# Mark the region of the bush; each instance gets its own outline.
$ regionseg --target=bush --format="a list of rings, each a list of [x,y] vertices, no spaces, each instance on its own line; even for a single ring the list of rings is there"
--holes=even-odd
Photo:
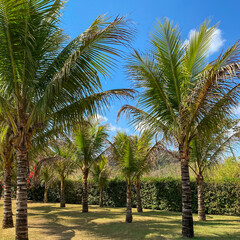
[[[181,212],[181,183],[180,179],[164,178],[161,179],[157,178],[142,179],[141,190],[143,208],[176,211]],[[235,179],[236,180],[228,180],[215,182],[211,181],[206,181],[205,184],[205,192],[204,190],[206,212],[212,214],[217,214],[240,215],[240,181]],[[122,207],[126,206],[126,184],[124,180],[114,179],[109,181],[108,187],[103,192],[103,198],[105,206],[114,207]],[[66,180],[66,188],[65,195],[67,203],[76,204],[82,204],[82,182],[78,181]],[[96,205],[99,203],[99,188],[90,180],[88,184],[89,194],[89,204]],[[37,186],[28,190],[28,198],[37,201],[43,201],[44,187]],[[60,183],[57,183],[49,189],[48,198],[50,202],[60,202]],[[192,181],[191,183],[192,195],[192,202],[193,212],[197,213],[197,189],[196,182]],[[136,193],[133,185],[133,207],[136,203]]]

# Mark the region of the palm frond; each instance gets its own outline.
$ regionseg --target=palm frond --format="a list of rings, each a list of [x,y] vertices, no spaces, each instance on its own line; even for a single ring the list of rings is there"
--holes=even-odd
[[[166,79],[164,75],[164,69],[159,67],[153,55],[149,54],[145,56],[142,55],[136,51],[135,51],[131,58],[128,60],[127,69],[130,76],[135,87],[139,88],[139,89],[143,88],[146,90],[140,94],[138,103],[140,104],[141,108],[146,109],[155,117],[161,118],[163,122],[164,121],[169,122],[173,122],[171,121],[177,122],[177,117],[175,113],[175,108],[178,108],[175,103],[171,101],[171,96],[165,92],[166,83]],[[158,106],[158,111],[155,111],[156,106]],[[161,112],[162,114],[158,114]]]
[[[49,67],[51,69],[45,73],[44,79],[49,79],[43,94],[39,100],[35,111],[38,111],[47,107],[54,107],[59,101],[59,96],[64,95],[68,97],[68,101],[74,101],[76,98],[76,94],[80,94],[84,97],[95,93],[101,89],[101,84],[99,80],[99,75],[108,76],[109,71],[114,65],[115,59],[113,58],[120,56],[121,51],[116,48],[116,46],[128,44],[132,37],[132,32],[129,27],[128,20],[122,17],[118,17],[111,22],[108,22],[108,18],[100,16],[86,31],[67,45],[55,60],[54,65]],[[58,102],[55,102],[56,98]]]
[[[239,78],[240,68],[239,62],[240,44],[236,43],[214,62],[208,66],[206,70],[201,77],[202,77],[203,81],[199,81],[199,84],[198,84],[190,97],[189,101],[196,103],[192,112],[190,122],[190,126],[194,120],[200,121],[206,115],[209,119],[212,113],[212,120],[214,117],[218,120],[225,116],[231,108],[237,105],[240,96],[239,93],[239,84],[234,81]]]
[[[159,20],[155,28],[155,30],[151,35],[151,42],[153,46],[152,51],[154,55],[154,58],[163,71],[165,81],[167,81],[169,96],[173,95],[177,98],[170,98],[172,101],[176,99],[175,106],[179,106],[181,99],[181,86],[182,78],[181,80],[182,70],[182,61],[184,52],[179,30],[177,26],[172,23],[169,19],[165,19],[162,23]]]
[[[156,136],[162,133],[166,136],[167,139],[169,139],[170,133],[168,126],[160,119],[158,119],[153,116],[147,112],[144,111],[136,107],[128,105],[123,105],[125,106],[122,106],[118,113],[117,119],[119,119],[122,114],[126,115],[127,119],[131,119],[130,123],[136,127],[140,132],[142,132],[146,130],[150,130],[155,133]]]

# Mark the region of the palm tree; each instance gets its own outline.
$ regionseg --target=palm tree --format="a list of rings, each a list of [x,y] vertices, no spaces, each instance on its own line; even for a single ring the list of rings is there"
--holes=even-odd
[[[152,153],[157,150],[156,149],[159,144],[158,142],[157,144],[152,147],[153,134],[148,131],[143,131],[141,135],[139,136],[133,136],[133,140],[135,145],[136,145],[136,149],[134,153],[137,157],[137,167],[135,175],[135,181],[134,181],[137,197],[136,201],[137,209],[138,213],[143,211],[142,207],[141,194],[141,189],[140,191],[141,185],[141,177],[148,172],[149,172],[153,165],[155,158],[153,154]]]
[[[16,239],[28,239],[27,214],[27,190],[26,186],[28,155],[32,140],[38,130],[47,125],[54,127],[60,126],[64,127],[68,124],[81,118],[83,114],[96,112],[100,107],[107,106],[114,96],[130,96],[132,91],[122,90],[113,90],[101,92],[101,83],[98,76],[107,77],[114,66],[117,58],[122,53],[115,47],[128,44],[132,37],[132,32],[126,19],[119,17],[111,21],[105,16],[98,17],[88,29],[70,42],[60,27],[59,23],[63,5],[65,1],[61,0],[17,0],[0,0],[0,70],[1,76],[0,109],[13,132],[14,138],[13,144],[16,150],[17,166],[17,201],[16,224]]]
[[[94,163],[92,169],[91,174],[92,172],[93,179],[98,186],[99,188],[99,207],[103,207],[103,195],[102,197],[103,190],[107,185],[108,184],[109,172],[107,164],[107,158],[103,156],[102,155],[102,159],[98,163]]]
[[[231,109],[238,104],[239,97],[240,83],[238,82],[239,70],[239,57],[240,45],[238,42],[229,48],[214,61],[208,64],[208,52],[213,35],[215,34],[216,26],[210,27],[210,23],[206,21],[190,36],[189,41],[183,42],[178,27],[173,24],[170,20],[166,19],[163,23],[158,22],[153,33],[152,32],[150,41],[152,49],[145,54],[134,51],[128,62],[128,71],[135,87],[140,89],[137,107],[125,105],[120,112],[125,113],[132,116],[132,123],[141,128],[151,129],[152,132],[158,133],[162,133],[166,139],[174,139],[178,149],[181,167],[182,189],[182,236],[190,238],[194,236],[193,225],[191,194],[189,174],[190,146],[191,142],[199,132],[208,135],[210,129],[214,129],[222,119],[231,113]]]
[[[70,149],[65,142],[59,140],[57,141],[52,142],[47,151],[47,154],[51,156],[41,159],[37,164],[36,168],[36,172],[39,176],[39,173],[47,171],[52,171],[55,176],[55,173],[57,177],[60,181],[61,186],[60,187],[61,194],[60,195],[60,207],[64,207],[66,206],[65,195],[65,181],[68,176],[69,176],[76,170],[77,166],[74,160],[73,159],[74,152],[70,150]],[[50,173],[49,172],[47,175],[48,179],[50,175]],[[48,183],[49,184],[50,183],[50,179]],[[45,176],[46,178],[46,173]],[[46,182],[45,185],[46,187]]]
[[[12,210],[12,206],[11,193],[13,168],[14,161],[14,155],[13,157],[14,152],[11,140],[12,135],[11,130],[7,125],[3,124],[3,126],[1,126],[0,153],[3,164],[4,174],[4,182],[3,180],[4,188],[4,192],[3,221],[2,226],[4,229],[7,228],[11,228],[14,226],[13,221],[12,214],[13,216]]]
[[[191,143],[190,165],[189,166],[195,174],[196,178],[197,187],[198,193],[198,217],[199,221],[205,221],[206,217],[204,203],[204,174],[207,169],[221,160],[221,156],[223,155],[224,151],[230,151],[231,146],[229,146],[230,142],[236,141],[239,137],[239,130],[235,129],[234,133],[230,135],[230,130],[227,125],[225,121],[225,126],[216,133],[211,135],[209,139],[206,139],[206,137],[199,134],[195,137]]]
[[[45,166],[41,168],[39,172],[39,179],[42,185],[44,185],[44,203],[48,203],[48,190],[51,185],[56,179],[53,168],[50,166]],[[57,162],[56,164],[58,164]]]
[[[106,146],[108,134],[108,125],[101,125],[99,120],[93,117],[90,117],[81,123],[77,125],[75,130],[71,148],[75,150],[76,158],[76,162],[80,168],[82,172],[83,187],[82,212],[88,212],[88,179],[89,173],[93,165],[93,164],[97,163],[101,160],[103,155],[106,150]]]
[[[133,143],[133,141],[132,137],[123,132],[118,132],[114,139],[112,146],[113,153],[113,157],[116,162],[120,168],[123,176],[126,180],[127,185],[126,206],[126,221],[127,223],[131,223],[133,218],[132,215],[132,186],[135,176],[137,169],[137,157],[135,154],[136,147]]]
[[[127,134],[122,132],[118,132],[114,139],[113,145],[112,143],[111,146],[113,153],[113,157],[120,168],[122,174],[125,178],[127,183],[127,205],[126,222],[132,222],[132,209],[131,205],[132,191],[132,185],[135,184],[137,196],[137,211],[142,213],[141,194],[140,192],[141,178],[145,172],[146,174],[151,168],[156,159],[157,152],[162,151],[164,147],[161,141],[157,141],[152,147],[152,142],[153,134],[148,131],[143,131],[140,136],[132,135],[128,136]]]

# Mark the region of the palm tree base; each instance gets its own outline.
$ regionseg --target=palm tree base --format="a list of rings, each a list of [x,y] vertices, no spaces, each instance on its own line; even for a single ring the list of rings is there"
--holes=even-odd
[[[88,212],[88,208],[83,208],[82,211],[83,213],[87,213]]]
[[[12,216],[7,216],[9,217],[4,217],[2,227],[3,229],[12,228],[14,227],[13,220]]]
[[[126,217],[126,222],[128,223],[132,223],[133,218],[132,215],[133,214],[128,214],[127,212]]]
[[[66,204],[64,203],[60,203],[60,207],[62,208],[66,207]]]
[[[198,216],[198,221],[206,221],[206,216]]]
[[[189,220],[184,219],[183,221],[185,220],[182,225],[183,225],[182,228],[182,236],[185,238],[193,238],[194,236],[194,232],[192,227],[188,228],[185,226],[193,226],[193,219],[191,218],[187,219]],[[186,222],[187,220],[187,224]]]
[[[138,209],[137,207],[137,212],[143,212],[143,209],[141,208]]]

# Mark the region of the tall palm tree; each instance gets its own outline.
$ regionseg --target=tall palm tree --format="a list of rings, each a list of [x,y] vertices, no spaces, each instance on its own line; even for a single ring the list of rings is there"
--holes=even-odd
[[[206,217],[204,203],[204,194],[203,196],[204,188],[204,174],[208,168],[220,161],[222,156],[223,156],[225,151],[229,152],[231,148],[229,145],[233,142],[239,140],[239,131],[235,127],[235,131],[230,135],[230,129],[226,125],[220,131],[216,133],[211,135],[208,139],[200,134],[195,137],[191,143],[190,166],[196,177],[197,188],[198,192],[198,217],[199,221],[205,221]]]
[[[108,135],[108,125],[101,125],[99,120],[93,117],[90,117],[81,123],[77,125],[75,130],[71,148],[75,150],[76,162],[80,168],[82,172],[83,188],[82,212],[88,212],[88,180],[89,174],[93,164],[97,163],[101,160],[103,155],[106,150],[106,147]]]
[[[65,1],[61,0],[17,0],[0,0],[0,70],[1,76],[0,109],[14,134],[14,139],[13,143],[16,150],[17,166],[17,202],[16,225],[16,239],[28,239],[27,208],[27,190],[26,185],[28,158],[28,153],[31,148],[31,141],[37,131],[47,124],[52,127],[65,126],[71,122],[81,118],[84,113],[88,112],[92,113],[101,107],[108,105],[114,96],[130,96],[131,91],[123,90],[113,90],[101,92],[101,83],[99,79],[100,75],[107,77],[116,62],[116,58],[122,54],[116,47],[120,45],[128,44],[132,36],[132,32],[126,19],[119,17],[111,21],[105,16],[98,17],[88,29],[70,42],[59,25],[61,10]]]
[[[12,135],[11,130],[7,125],[3,124],[1,127],[0,140],[0,153],[3,164],[4,174],[4,182],[3,180],[4,188],[4,199],[3,214],[3,218],[2,227],[5,228],[12,228],[14,225],[12,215],[13,217],[12,208],[11,192],[12,182],[13,167],[14,161],[14,151],[13,146],[11,141]]]
[[[229,48],[214,61],[208,64],[208,52],[211,42],[216,30],[216,26],[210,27],[210,23],[206,21],[195,31],[191,35],[188,41],[183,42],[178,27],[173,24],[169,19],[162,22],[158,22],[150,38],[151,48],[146,54],[134,51],[128,62],[128,71],[135,87],[140,90],[137,107],[129,106],[124,106],[121,111],[132,116],[132,123],[143,128],[151,129],[152,132],[161,133],[167,138],[174,139],[179,151],[179,159],[181,166],[182,190],[182,236],[190,238],[194,236],[192,212],[191,194],[189,174],[190,144],[194,137],[200,132],[207,135],[210,129],[214,129],[223,118],[231,113],[231,109],[238,104],[240,90],[239,75],[239,60],[240,46],[238,42]]]
[[[107,186],[108,182],[109,174],[109,170],[107,164],[107,158],[103,156],[102,155],[102,159],[98,162],[93,164],[92,171],[91,171],[93,178],[94,182],[98,185],[99,189],[99,207],[103,207],[103,195],[102,197],[103,189]]]

